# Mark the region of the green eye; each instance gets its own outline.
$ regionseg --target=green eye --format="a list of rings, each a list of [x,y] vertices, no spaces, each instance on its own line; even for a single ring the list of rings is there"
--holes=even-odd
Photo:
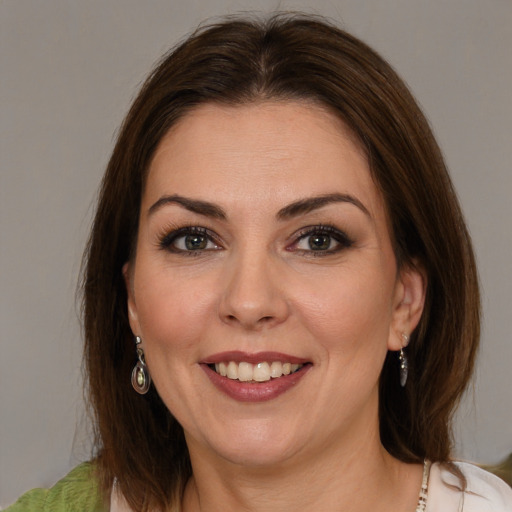
[[[343,251],[345,249],[350,247],[353,243],[346,233],[332,226],[319,225],[305,228],[298,233],[296,240],[292,245],[288,247],[288,250],[297,251],[306,256],[310,255],[321,256],[325,256]]]
[[[199,254],[205,251],[219,250],[222,247],[216,242],[217,238],[211,231],[199,226],[191,226],[175,230],[167,234],[161,238],[159,244],[160,248],[164,249],[170,252],[186,254]]]
[[[191,251],[198,250],[203,250],[207,248],[208,243],[208,239],[206,236],[198,234],[192,234],[184,237],[184,242],[186,249]]]
[[[316,234],[308,237],[308,244],[310,249],[314,251],[321,251],[330,250],[332,242],[331,236],[324,234]]]

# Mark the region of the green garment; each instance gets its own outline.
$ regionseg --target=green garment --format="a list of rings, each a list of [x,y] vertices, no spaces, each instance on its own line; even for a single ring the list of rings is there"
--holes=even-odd
[[[98,484],[94,474],[94,465],[90,463],[83,463],[75,468],[65,477],[49,489],[33,489],[25,494],[16,502],[4,511],[6,512],[107,512],[109,507],[104,504],[98,489]]]

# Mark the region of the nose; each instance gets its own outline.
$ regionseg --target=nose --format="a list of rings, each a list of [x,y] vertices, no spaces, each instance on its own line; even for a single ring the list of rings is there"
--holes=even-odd
[[[224,274],[223,291],[220,303],[219,311],[222,321],[249,330],[257,330],[274,326],[284,322],[289,314],[289,306],[286,299],[282,272],[280,275],[277,263],[269,255],[254,255],[248,256],[240,255],[231,259]]]

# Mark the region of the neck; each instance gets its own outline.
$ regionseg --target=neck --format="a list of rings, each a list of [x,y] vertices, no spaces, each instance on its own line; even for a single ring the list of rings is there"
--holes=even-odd
[[[193,475],[186,489],[183,504],[183,512],[203,512],[213,510],[259,512],[277,510],[284,512],[300,510],[342,510],[346,512],[391,511],[396,512],[414,510],[417,502],[421,479],[421,466],[403,464],[390,456],[382,446],[378,434],[364,437],[364,444],[353,438],[344,442],[328,442],[316,452],[314,458],[299,455],[270,467],[248,467],[213,458],[190,446]]]

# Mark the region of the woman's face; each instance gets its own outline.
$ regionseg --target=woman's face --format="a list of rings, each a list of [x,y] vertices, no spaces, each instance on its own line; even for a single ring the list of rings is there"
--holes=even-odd
[[[309,457],[349,441],[353,447],[369,435],[378,435],[378,379],[387,351],[400,349],[402,332],[411,333],[421,312],[423,282],[414,271],[397,272],[383,200],[371,178],[365,154],[339,120],[321,108],[298,102],[268,102],[235,107],[204,104],[185,117],[163,138],[152,161],[142,202],[135,260],[125,266],[129,298],[130,323],[134,334],[142,337],[146,360],[159,396],[184,428],[191,455],[218,456],[237,463],[263,465]]]

